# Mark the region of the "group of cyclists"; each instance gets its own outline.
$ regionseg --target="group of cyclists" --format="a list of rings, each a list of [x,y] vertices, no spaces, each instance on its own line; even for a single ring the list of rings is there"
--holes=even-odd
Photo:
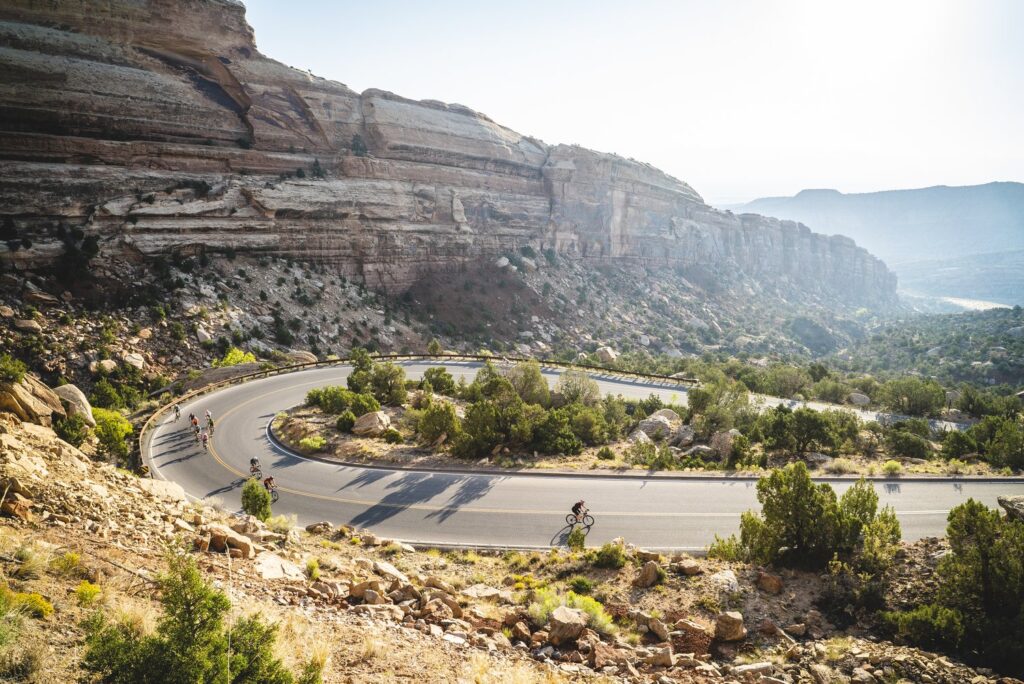
[[[199,419],[195,414],[190,412],[188,417],[189,425],[193,432],[197,444],[201,444],[204,450],[208,449],[214,433],[215,423],[211,412],[208,408],[205,413],[205,429],[201,427]],[[262,481],[265,488],[271,495],[275,502],[277,499],[276,484],[272,475],[262,479],[262,469],[258,458],[253,457],[250,461],[250,475]],[[174,410],[174,419],[176,423],[181,417],[181,408],[175,403]]]

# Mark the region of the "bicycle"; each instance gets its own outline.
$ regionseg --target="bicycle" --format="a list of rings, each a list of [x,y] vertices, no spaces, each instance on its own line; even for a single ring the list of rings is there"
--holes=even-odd
[[[587,528],[592,527],[595,522],[593,516],[590,515],[588,509],[584,509],[581,513],[581,515],[578,515],[571,513],[566,516],[566,523],[571,526],[579,524]]]
[[[276,485],[270,488],[271,503],[277,503],[279,499],[279,494]]]
[[[250,467],[250,477],[262,480],[262,472],[260,467],[254,465]]]

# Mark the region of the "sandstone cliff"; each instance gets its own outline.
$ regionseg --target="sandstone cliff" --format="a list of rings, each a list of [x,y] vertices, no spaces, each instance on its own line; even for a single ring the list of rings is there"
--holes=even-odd
[[[265,58],[258,52],[241,4],[232,0],[112,0],[99,7],[85,0],[54,3],[14,0],[0,7],[0,212],[4,220],[0,258],[23,268],[50,264],[63,253],[67,228],[98,238],[100,269],[120,258],[195,251],[264,253],[332,263],[344,275],[362,277],[372,286],[399,292],[425,274],[529,246],[587,260],[613,260],[751,276],[773,293],[884,308],[895,300],[895,279],[884,264],[846,238],[822,236],[795,222],[718,211],[706,205],[693,188],[645,164],[572,146],[550,146],[510,130],[461,105],[411,101],[377,89],[361,93]]]

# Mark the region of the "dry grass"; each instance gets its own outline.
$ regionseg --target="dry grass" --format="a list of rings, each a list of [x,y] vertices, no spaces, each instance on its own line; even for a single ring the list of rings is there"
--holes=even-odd
[[[383,656],[386,650],[385,644],[380,640],[369,635],[364,635],[360,649],[360,656],[363,661],[368,661],[375,660]]]

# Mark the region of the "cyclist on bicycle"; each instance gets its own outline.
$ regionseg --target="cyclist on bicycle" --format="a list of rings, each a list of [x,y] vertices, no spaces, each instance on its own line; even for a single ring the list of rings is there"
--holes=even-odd
[[[207,426],[210,433],[212,437],[212,435],[214,431],[214,421],[212,417],[213,416],[207,415]]]
[[[274,489],[276,489],[276,484],[272,475],[271,475],[263,480],[263,484],[265,488],[268,492],[273,492]]]
[[[197,444],[200,442],[200,429],[198,425],[192,425],[195,439]]]
[[[174,409],[174,419],[176,423],[179,420],[181,416],[181,412],[180,407],[179,405],[175,404]]]
[[[581,500],[572,505],[572,512],[577,518],[581,518],[583,514],[586,510],[585,501]]]
[[[259,460],[256,456],[250,459],[250,470],[253,471],[257,470],[261,470],[261,465]]]
[[[203,448],[206,449],[208,448],[209,437],[206,431],[202,431],[200,437],[202,444]]]

